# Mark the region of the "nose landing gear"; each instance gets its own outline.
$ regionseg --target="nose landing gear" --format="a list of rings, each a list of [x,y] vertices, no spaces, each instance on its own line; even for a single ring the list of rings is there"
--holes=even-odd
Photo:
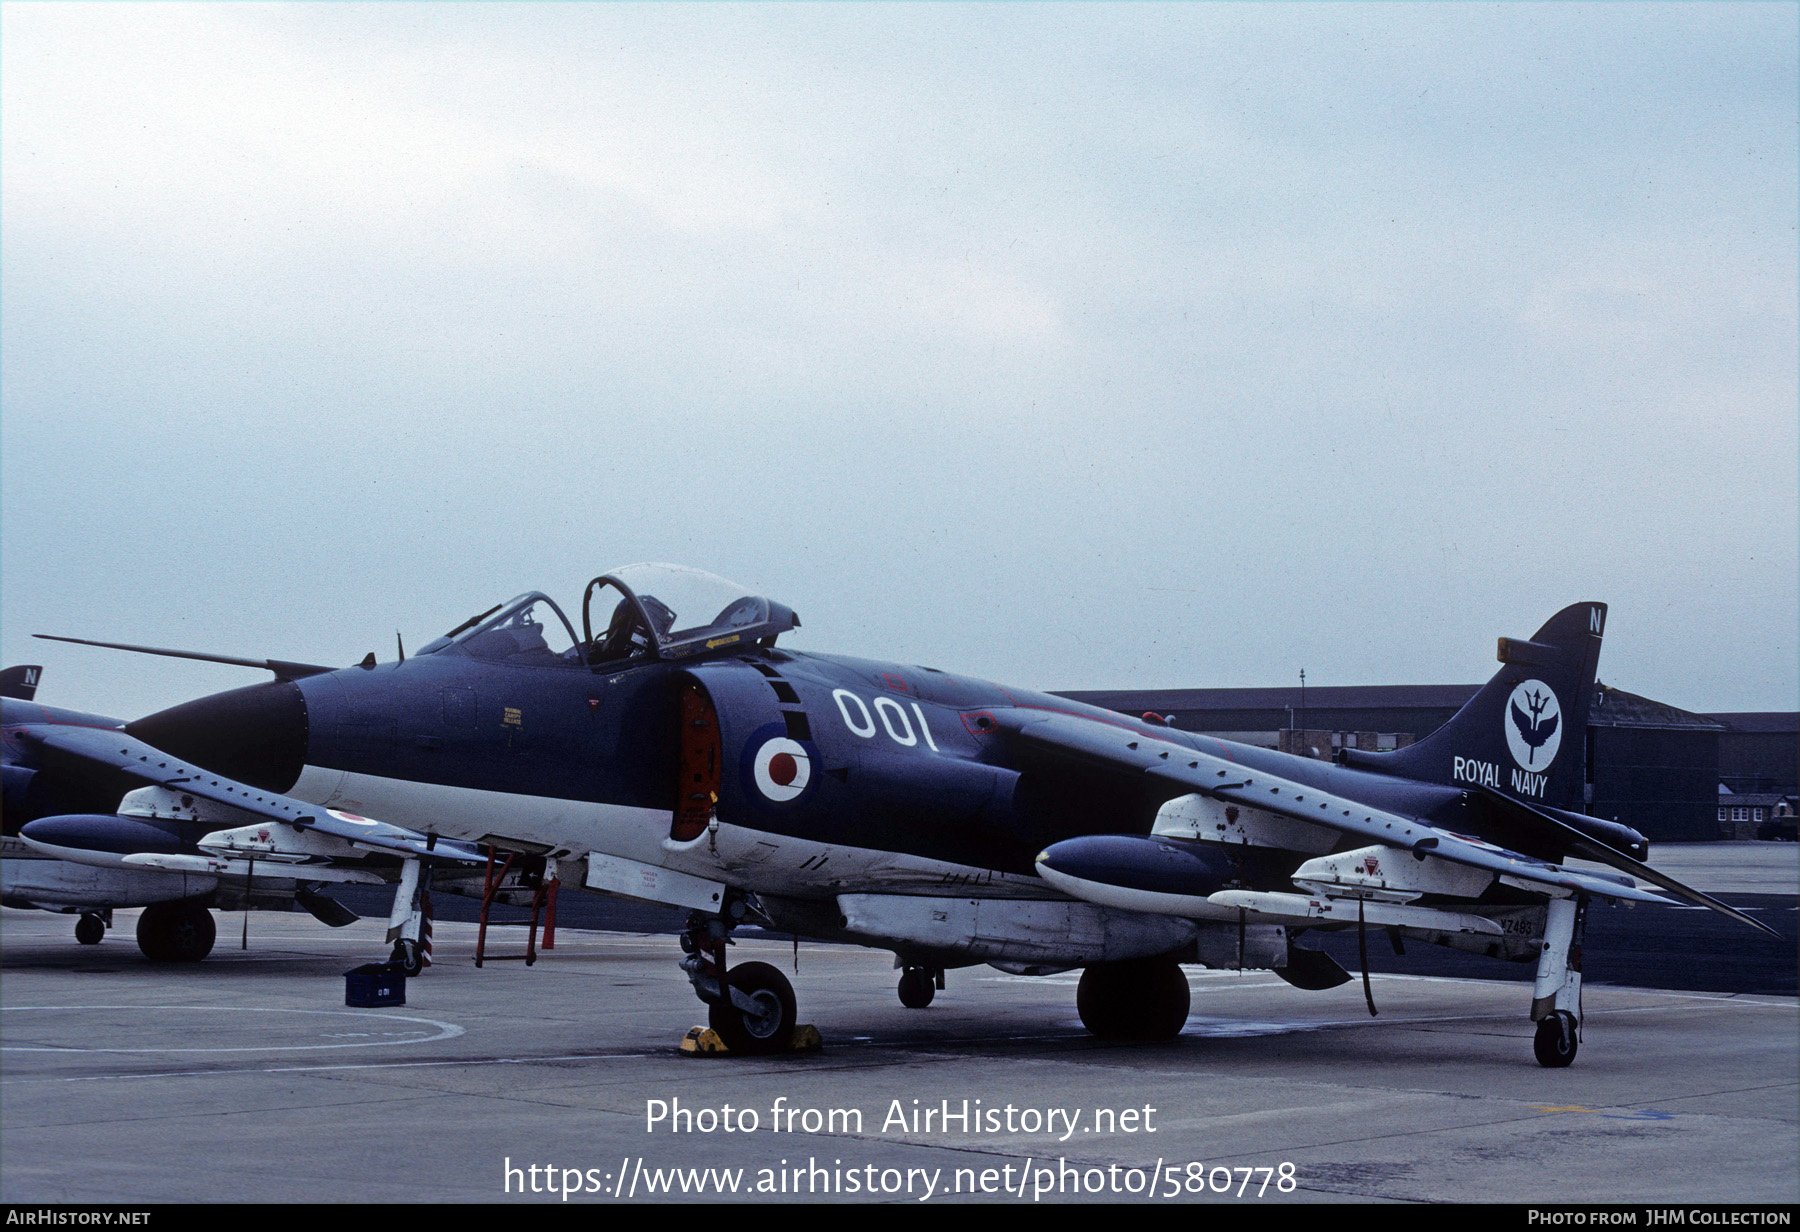
[[[748,961],[730,969],[727,974],[731,1002],[715,1001],[709,1005],[708,1023],[732,1051],[755,1055],[786,1051],[790,1045],[797,1019],[797,1004],[791,984],[779,970],[766,963]]]
[[[686,957],[680,962],[699,998],[708,1005],[709,1025],[730,1052],[746,1055],[768,1055],[816,1045],[816,1033],[807,1028],[797,1030],[797,1005],[791,983],[777,968],[763,962],[747,962],[728,968],[725,952],[731,930],[748,910],[741,898],[726,902],[724,915],[691,912],[680,941]],[[812,1037],[801,1043],[801,1034]]]

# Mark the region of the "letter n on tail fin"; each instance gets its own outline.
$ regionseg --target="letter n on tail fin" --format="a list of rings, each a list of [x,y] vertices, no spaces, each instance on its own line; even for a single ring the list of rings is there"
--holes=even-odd
[[[0,672],[0,696],[20,700],[29,701],[34,698],[42,670],[41,665],[26,665],[7,668]]]

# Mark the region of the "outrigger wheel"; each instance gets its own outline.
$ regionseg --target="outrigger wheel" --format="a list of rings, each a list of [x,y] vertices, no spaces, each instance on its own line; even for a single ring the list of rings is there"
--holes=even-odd
[[[789,1047],[797,1021],[797,1003],[791,983],[778,969],[766,963],[752,961],[729,968],[726,980],[729,990],[747,997],[751,1008],[742,1008],[733,1002],[722,1001],[709,1004],[709,1024],[732,1052],[755,1055],[784,1051]]]
[[[1568,1067],[1575,1058],[1578,1047],[1581,972],[1581,945],[1585,929],[1587,902],[1586,896],[1551,898],[1546,905],[1544,935],[1533,991],[1532,1018],[1538,1023],[1534,1037],[1534,1054],[1540,1065],[1550,1068]]]
[[[1577,1020],[1571,1012],[1558,1010],[1538,1022],[1534,1040],[1534,1053],[1540,1065],[1551,1068],[1567,1067],[1574,1061],[1578,1049]]]
[[[412,977],[420,975],[424,967],[423,949],[419,941],[402,938],[395,943],[390,958],[390,963],[398,965],[405,976]]]
[[[1165,958],[1150,958],[1117,963],[1095,964],[1084,969],[1078,986],[1077,1006],[1083,1025],[1098,1038],[1125,1040],[1165,1040],[1177,1037],[1185,1024],[1190,1006],[1190,993],[1186,977],[1177,961]]]

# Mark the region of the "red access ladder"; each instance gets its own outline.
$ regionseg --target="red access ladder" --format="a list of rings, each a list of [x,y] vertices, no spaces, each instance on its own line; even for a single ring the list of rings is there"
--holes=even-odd
[[[480,968],[485,962],[485,946],[490,919],[490,909],[508,874],[517,863],[521,881],[535,882],[524,962],[529,966],[536,962],[539,921],[543,919],[543,950],[554,950],[555,910],[559,879],[546,877],[544,857],[507,852],[503,861],[496,866],[496,850],[489,846],[478,932],[475,965]]]

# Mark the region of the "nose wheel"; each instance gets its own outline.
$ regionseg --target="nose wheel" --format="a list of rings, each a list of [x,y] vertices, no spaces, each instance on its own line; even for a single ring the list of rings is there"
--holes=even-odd
[[[726,902],[726,915],[692,912],[680,941],[686,957],[680,962],[699,998],[707,1004],[710,1029],[732,1054],[765,1055],[793,1051],[797,1045],[797,1003],[791,983],[783,973],[766,962],[745,962],[729,968],[725,958],[731,928],[747,914],[742,899]],[[812,1049],[817,1047],[817,1033],[806,1027]]]
[[[732,1051],[740,1054],[763,1055],[788,1050],[797,1021],[796,998],[790,982],[779,970],[766,963],[747,962],[730,969],[726,976],[731,1002],[716,1001],[709,1005],[708,1023]]]
[[[97,913],[83,913],[77,921],[74,932],[77,942],[84,946],[98,945],[103,939],[106,931],[106,921]]]

